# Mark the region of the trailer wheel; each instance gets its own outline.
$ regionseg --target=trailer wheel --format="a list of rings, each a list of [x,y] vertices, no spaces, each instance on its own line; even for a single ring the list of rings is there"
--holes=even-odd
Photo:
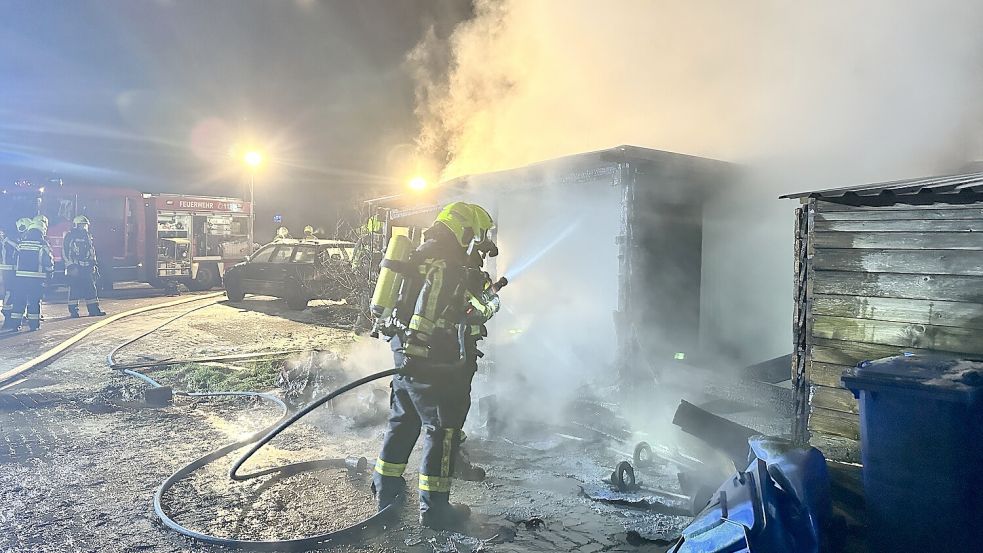
[[[195,278],[188,285],[189,289],[193,291],[204,291],[214,288],[219,282],[218,266],[214,264],[209,264],[205,265],[200,265],[197,271]]]

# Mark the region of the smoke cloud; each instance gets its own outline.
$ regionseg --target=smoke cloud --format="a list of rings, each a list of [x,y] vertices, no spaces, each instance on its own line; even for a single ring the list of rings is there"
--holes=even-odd
[[[446,42],[429,34],[408,58],[418,81],[421,150],[445,161],[444,177],[513,167],[544,159],[626,143],[746,163],[779,165],[798,172],[815,170],[832,183],[933,171],[963,160],[967,135],[979,124],[983,39],[977,31],[983,16],[983,4],[970,0],[919,2],[880,0],[805,3],[704,1],[684,2],[636,0],[602,3],[585,0],[539,1],[477,0],[475,17],[460,25]]]
[[[782,193],[957,171],[966,160],[976,157],[983,95],[983,37],[977,30],[983,19],[983,3],[967,0],[915,2],[889,0],[800,2],[706,0],[701,2],[556,0],[552,1],[476,0],[475,17],[459,25],[446,41],[428,33],[407,58],[417,82],[420,154],[440,166],[443,179],[517,167],[545,159],[628,144],[725,160],[743,168],[740,182],[723,183],[704,209],[700,341],[714,344],[716,354],[737,366],[780,356],[791,351],[793,203],[776,199]],[[581,380],[571,366],[590,364],[596,380],[612,368],[593,358],[575,363],[560,356],[552,362],[536,358],[530,379],[542,381],[551,394],[568,396]],[[535,330],[540,344],[571,344],[601,352],[561,324]],[[528,255],[522,229],[513,229],[521,238],[500,245],[505,257]],[[564,304],[522,305],[526,313],[551,313],[563,320]],[[503,301],[533,301],[517,285],[503,294]],[[509,386],[505,367],[497,367],[498,387]],[[613,297],[615,291],[593,290],[598,297]],[[594,340],[610,340],[603,331]],[[537,405],[555,404],[537,397]]]

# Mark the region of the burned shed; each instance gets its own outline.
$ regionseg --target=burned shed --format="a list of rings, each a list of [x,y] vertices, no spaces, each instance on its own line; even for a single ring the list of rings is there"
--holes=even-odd
[[[983,172],[866,185],[786,195],[803,203],[797,210],[794,337],[796,342],[793,367],[796,408],[796,432],[800,438],[838,436],[857,440],[859,433],[858,405],[851,393],[840,385],[841,371],[863,360],[926,350],[976,356],[983,354]]]
[[[735,167],[720,161],[630,146],[620,147],[549,160],[513,170],[466,176],[442,184],[429,202],[412,201],[388,212],[388,232],[410,232],[429,225],[439,205],[458,199],[479,203],[491,211],[497,223],[497,238],[501,251],[490,270],[514,281],[503,294],[504,308],[491,326],[489,344],[494,362],[517,378],[534,380],[547,367],[563,367],[564,378],[541,385],[563,386],[593,377],[608,377],[612,383],[651,373],[652,365],[693,354],[699,349],[703,222],[705,198],[736,179]]]

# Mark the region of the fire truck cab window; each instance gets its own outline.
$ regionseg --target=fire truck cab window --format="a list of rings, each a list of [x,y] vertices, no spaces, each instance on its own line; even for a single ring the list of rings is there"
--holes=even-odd
[[[315,260],[316,254],[316,249],[312,246],[298,246],[295,251],[294,258],[294,263],[311,263]]]
[[[250,262],[254,262],[261,263],[269,262],[275,248],[275,246],[267,246],[259,250],[254,254],[250,258]]]

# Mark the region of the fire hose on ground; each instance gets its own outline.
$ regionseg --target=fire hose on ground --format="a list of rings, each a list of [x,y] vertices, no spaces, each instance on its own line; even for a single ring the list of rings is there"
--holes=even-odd
[[[293,551],[304,550],[331,542],[338,542],[366,536],[374,529],[380,529],[393,516],[395,504],[357,523],[341,529],[312,536],[279,540],[248,540],[222,537],[197,531],[182,525],[169,515],[164,507],[164,497],[169,490],[198,470],[238,449],[251,445],[250,449],[236,460],[229,472],[230,479],[243,481],[263,476],[274,475],[281,478],[319,469],[348,467],[347,459],[324,459],[298,462],[240,475],[239,470],[251,457],[283,431],[322,405],[348,392],[374,381],[396,375],[397,369],[389,369],[366,376],[328,393],[292,415],[284,401],[272,394],[252,391],[234,392],[197,392],[177,391],[175,395],[193,398],[224,397],[241,397],[258,398],[280,407],[281,413],[277,421],[247,438],[223,446],[187,464],[166,478],[154,494],[153,504],[155,513],[165,526],[183,535],[205,543],[232,548],[266,551]],[[164,388],[161,384],[144,374],[118,365],[114,359],[119,350],[156,331],[170,323],[193,312],[214,304],[208,304],[190,309],[115,347],[107,356],[107,363],[111,369],[140,379],[155,389]]]

